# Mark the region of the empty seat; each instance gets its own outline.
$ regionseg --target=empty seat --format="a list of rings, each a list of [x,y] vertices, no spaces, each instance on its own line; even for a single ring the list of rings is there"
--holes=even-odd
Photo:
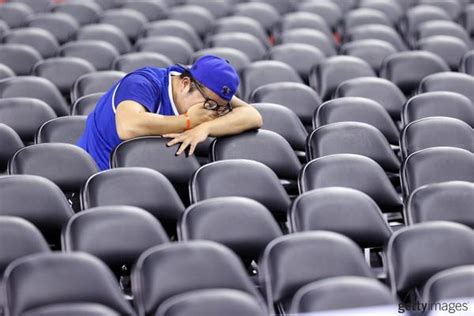
[[[211,0],[184,0],[184,4],[191,5],[195,5],[200,6],[210,11],[211,14],[217,19],[229,15],[231,12],[235,1],[231,0],[217,0],[219,1]]]
[[[448,117],[428,117],[412,122],[405,127],[401,134],[400,141],[400,145],[403,157],[407,157],[412,153],[427,148],[439,146],[445,146],[461,148],[469,151],[474,152],[474,135],[471,126],[460,120]]]
[[[405,125],[422,118],[436,116],[441,116],[457,118],[465,122],[471,126],[474,126],[474,106],[468,98],[461,94],[447,91],[439,91],[437,92],[427,92],[414,96],[407,101],[403,108],[401,117],[404,124]]]
[[[463,95],[470,99],[474,105],[474,92],[472,88],[474,84],[474,77],[467,74],[451,72],[447,72],[445,73],[440,73],[431,75],[426,77],[421,81],[418,89],[420,93],[436,91],[449,91],[458,93]]]
[[[256,21],[252,19],[247,17],[237,16],[232,16],[219,19],[214,27],[213,32],[218,34],[225,33],[230,33],[239,32],[251,34],[261,41],[261,42],[265,47],[269,47],[268,37],[265,31],[261,25]]]
[[[325,231],[317,232],[303,232],[280,237],[272,241],[266,248],[261,265],[261,281],[264,286],[269,311],[275,306],[276,311],[280,313],[289,311],[291,300],[299,289],[312,282],[339,276],[355,276],[372,277],[371,271],[365,261],[359,247],[347,237],[333,232]]]
[[[244,100],[249,100],[254,90],[266,84],[278,82],[291,82],[302,83],[302,79],[295,70],[285,63],[273,60],[269,61],[268,60],[264,61],[258,61],[251,64],[244,69],[241,82],[242,86],[242,95]]]
[[[23,77],[15,77],[9,78],[0,82],[0,98],[15,98],[20,97],[40,99],[52,108],[58,116],[68,115],[69,108],[57,87],[47,79],[31,76],[27,76]]]
[[[0,214],[3,216],[14,216],[24,218],[36,226],[42,233],[48,241],[48,243],[53,244],[59,249],[60,234],[63,227],[74,213],[69,204],[66,198],[59,188],[51,181],[43,177],[28,175],[16,175],[14,176],[6,176],[0,177],[0,202]]]
[[[50,4],[50,1],[48,0],[13,0],[10,2],[18,2],[23,3],[27,5],[36,13],[47,12],[49,8]]]
[[[147,66],[164,68],[169,66],[173,64],[172,60],[165,56],[161,54],[153,52],[134,52],[118,56],[113,62],[113,69],[122,72],[128,73],[140,68],[146,67]]]
[[[69,41],[73,39],[76,35],[79,29],[79,25],[75,19],[69,15],[64,13],[57,12],[55,13],[47,13],[37,14],[30,18],[29,23],[29,27],[39,28],[43,29],[49,32],[56,38],[59,43],[64,43]]]
[[[289,43],[275,46],[270,49],[268,53],[269,59],[284,62],[297,71],[302,79],[307,82],[308,80],[311,69],[321,63],[325,58],[324,54],[318,49],[310,45],[297,43]]]
[[[258,2],[265,3],[269,4],[274,8],[282,15],[283,15],[294,10],[294,4],[291,2],[283,0],[251,0],[254,2]]]
[[[372,77],[365,78],[359,78],[347,80],[339,84],[335,92],[335,98],[348,97],[361,97],[373,100],[377,102],[385,108],[394,121],[399,121],[402,108],[406,101],[406,98],[400,89],[390,81],[385,79]]]
[[[311,45],[318,49],[328,57],[331,56],[336,55],[336,49],[334,44],[330,37],[320,31],[316,30],[303,28],[293,29],[284,31],[281,35],[280,41],[283,44],[295,43]]]
[[[335,30],[343,17],[343,13],[339,6],[332,2],[322,1],[310,1],[308,2],[303,2],[298,6],[297,10],[300,11],[315,13],[321,16],[326,22],[331,29]]]
[[[69,94],[73,87],[75,81],[81,76],[95,71],[94,65],[83,59],[75,57],[56,57],[38,62],[35,66],[32,73],[35,75],[46,79],[53,83],[63,95]]]
[[[184,206],[178,195],[169,180],[162,174],[154,170],[148,168],[130,167],[119,168],[111,169],[101,172],[90,177],[85,184],[81,192],[81,205],[82,209],[86,209],[103,206],[126,205],[138,207],[147,211],[157,218],[168,229],[170,225],[175,230],[177,221],[179,217],[184,211]],[[130,183],[135,184],[131,188]]]
[[[438,221],[418,224],[409,227],[403,228],[394,233],[388,245],[388,263],[392,289],[392,293],[397,294],[402,298],[411,291],[416,289],[421,290],[426,281],[435,274],[443,270],[460,266],[474,263],[474,245],[472,241],[474,237],[474,232],[466,226],[456,223]],[[420,255],[413,255],[415,253]]]
[[[182,21],[189,24],[198,34],[198,35],[202,37],[210,31],[214,23],[214,18],[210,11],[200,6],[194,5],[184,5],[171,8],[169,12],[169,18],[177,20]]]
[[[428,75],[440,72],[449,71],[449,67],[443,59],[437,55],[427,51],[410,51],[408,52],[401,52],[390,55],[384,61],[382,65],[380,76],[391,81],[395,84],[407,95],[411,94],[418,86],[419,83]]]
[[[474,167],[474,154],[464,149],[451,147],[433,147],[420,150],[410,155],[404,162],[401,169],[401,178],[402,186],[405,197],[407,197],[416,189],[426,184],[458,180],[463,181],[474,182],[474,174],[472,171]]]
[[[233,48],[238,50],[242,52],[252,61],[261,60],[266,52],[265,46],[254,36],[250,34],[246,33],[239,32],[230,33],[218,34],[214,35],[209,38],[209,45],[212,47],[218,47]]]
[[[49,246],[39,230],[32,224],[26,220],[19,217],[9,216],[0,216],[0,238],[2,246],[0,252],[0,272],[3,274],[7,266],[16,259],[32,254],[49,252]],[[16,245],[13,247],[10,245]]]
[[[97,23],[102,13],[102,8],[93,1],[85,1],[81,2],[75,1],[70,2],[70,1],[55,3],[52,8],[52,12],[60,12],[71,15],[80,25],[85,25],[90,24]]]
[[[11,2],[7,3],[3,3],[0,7],[0,19],[6,22],[7,25],[11,28],[17,28],[22,27],[27,25],[28,18],[34,14],[33,10],[27,5],[23,3],[16,3]]]
[[[456,20],[459,16],[461,12],[462,8],[462,6],[461,1],[457,0],[442,0],[444,1],[436,0],[419,0],[419,4],[424,4],[434,6],[443,9],[448,15],[451,19]]]
[[[49,58],[57,55],[59,47],[58,41],[56,39],[52,34],[45,30],[40,28],[26,27],[24,28],[19,28],[11,31],[4,36],[3,41],[8,44],[22,44],[27,45],[33,48],[44,58]]]
[[[173,36],[178,37],[184,40],[195,50],[202,49],[203,45],[202,41],[199,36],[193,28],[188,24],[182,21],[174,20],[161,20],[146,25],[145,33],[145,37]]]
[[[2,98],[0,101],[0,122],[9,126],[19,135],[23,142],[30,143],[33,141],[34,135],[40,126],[44,123],[56,117],[56,115],[51,107],[50,107],[44,102],[40,100],[31,98]]]
[[[71,110],[71,115],[87,115],[91,113],[94,109],[97,102],[104,94],[105,93],[95,93],[93,94],[84,96],[77,99],[74,103]]]
[[[435,20],[444,20],[448,21],[451,20],[450,16],[442,9],[434,6],[428,5],[419,5],[409,9],[406,13],[405,18],[400,26],[403,32],[409,41],[412,40],[414,35],[417,30],[418,26],[425,22]]]
[[[0,80],[13,77],[16,76],[12,69],[9,67],[1,63],[0,64]]]
[[[447,63],[451,70],[456,71],[460,64],[461,60],[465,53],[469,50],[470,46],[460,39],[450,36],[440,35],[433,36],[421,40],[416,43],[417,49],[428,51],[433,53],[439,56]]]
[[[364,156],[352,154],[336,154],[319,158],[311,161],[304,166],[300,174],[298,182],[300,193],[306,192],[310,190],[326,187],[339,186],[351,188],[359,190],[370,196],[378,205],[383,212],[397,212],[401,210],[403,203],[381,167],[373,160]]]
[[[382,12],[394,25],[398,25],[399,22],[403,15],[402,7],[400,6],[399,1],[372,0],[366,0],[360,2],[359,6],[362,8],[368,8]]]
[[[463,57],[461,61],[461,64],[458,70],[464,73],[469,74],[472,76],[474,76],[474,50],[470,50],[470,51],[466,53]]]
[[[103,23],[104,24],[94,24],[85,26],[81,28],[78,32],[77,36],[77,40],[95,40],[104,41],[109,43],[116,48],[119,53],[122,54],[128,53],[131,49],[131,45],[129,41],[124,32],[116,26]]]
[[[127,9],[131,9],[137,11],[141,13],[146,17],[148,21],[153,21],[163,19],[168,16],[168,8],[165,2],[157,0],[149,1],[151,0],[141,0],[137,1],[128,1],[124,3],[123,8]]]
[[[154,37],[139,39],[135,45],[136,50],[140,52],[152,52],[161,54],[165,56],[175,63],[184,64],[189,64],[191,61],[191,57],[193,50],[191,46],[181,38],[173,36],[163,36],[159,37]]]
[[[303,28],[311,29],[319,31],[325,34],[329,39],[333,35],[330,29],[324,19],[320,16],[316,14],[308,12],[300,12],[287,13],[280,21],[279,29],[283,32],[294,29]]]
[[[474,184],[469,182],[457,181],[450,182],[436,183],[423,186],[415,190],[410,196],[406,206],[407,220],[409,224],[414,224],[422,222],[442,220],[456,222],[463,224],[474,229],[473,210],[472,206],[474,202]]]
[[[280,16],[279,12],[272,6],[266,3],[250,2],[246,3],[238,3],[234,8],[234,16],[245,16],[253,19],[260,23],[264,29],[268,32],[270,32],[279,20]]]
[[[21,259],[10,265],[5,273],[5,288],[7,300],[6,305],[9,315],[31,314],[66,315],[100,315],[109,314],[135,315],[134,311],[124,298],[117,283],[109,269],[98,259],[90,255],[82,253],[52,253],[50,254],[34,254]],[[48,288],[44,290],[44,284],[48,284]],[[70,284],[76,285],[71,288]]]
[[[231,196],[238,196],[251,198],[261,203],[269,209],[274,215],[286,216],[290,200],[283,187],[280,183],[275,173],[269,168],[261,163],[255,161],[239,159],[232,159],[213,162],[202,166],[193,176],[190,182],[190,198],[193,203],[207,199],[216,197]]]
[[[377,10],[368,8],[357,8],[359,9],[352,10],[345,15],[343,25],[344,23],[344,29],[347,30],[363,25],[377,24],[389,26],[393,26],[393,22],[383,13]]]
[[[273,103],[253,103],[252,106],[259,112],[263,119],[263,124],[262,129],[270,130],[280,135],[285,138],[294,150],[305,153],[305,142],[308,135],[307,131],[295,112],[288,108],[282,105]]]
[[[66,116],[50,120],[44,123],[37,131],[35,137],[35,144],[44,143],[63,143],[76,144],[77,141],[82,134],[86,126],[86,116]]]
[[[119,53],[115,47],[109,43],[104,41],[90,40],[83,40],[79,41],[75,41],[67,43],[60,48],[59,52],[59,56],[66,57],[74,57],[81,58],[86,60],[92,64],[96,70],[110,70],[114,61],[119,55]]]
[[[381,132],[375,127],[365,123],[357,122],[339,122],[322,126],[316,129],[307,137],[306,150],[307,161],[321,157],[335,154],[346,153],[362,155],[370,158],[377,162],[386,172],[398,173],[400,165],[400,161],[391,148],[387,140]]]
[[[295,112],[305,126],[311,126],[312,116],[321,103],[321,100],[318,94],[311,88],[301,83],[291,82],[277,82],[264,85],[254,90],[251,97],[250,101],[254,103],[273,103],[282,105]]]
[[[261,204],[253,200],[242,197],[220,197],[205,200],[194,204],[189,207],[182,216],[179,223],[178,229],[180,240],[184,241],[193,240],[211,240],[223,244],[231,249],[244,260],[253,260],[257,261],[263,253],[265,248],[270,241],[282,235],[282,233],[277,223],[269,211]]]
[[[251,282],[237,256],[226,247],[211,241],[192,241],[184,243],[172,243],[154,247],[144,252],[139,258],[132,275],[132,287],[137,308],[140,315],[153,315],[163,302],[168,299],[197,290],[212,289],[228,289],[239,290],[252,296],[258,300],[259,304],[264,304],[260,295]],[[146,293],[155,293],[152,297]]]
[[[318,91],[324,101],[331,99],[332,96],[338,85],[345,80],[362,77],[375,77],[375,73],[371,66],[363,60],[359,58],[350,56],[335,56],[327,59],[312,70],[309,80],[311,87]]]
[[[351,121],[366,123],[375,127],[382,132],[390,144],[397,145],[399,140],[399,133],[396,126],[387,112],[378,102],[369,99],[358,97],[344,97],[327,101],[320,105],[317,111],[314,112],[313,121],[314,128],[333,123]]]
[[[444,270],[433,275],[426,283],[423,289],[423,302],[435,302],[448,301],[462,297],[469,298],[474,297],[474,288],[472,285],[474,282],[474,265],[465,265]]]
[[[245,67],[249,65],[251,62],[249,58],[246,54],[239,50],[234,48],[226,47],[216,47],[210,48],[200,50],[193,53],[192,58],[194,62],[201,57],[205,55],[215,55],[225,59],[229,61],[239,74],[241,73]]]
[[[121,9],[114,9],[106,10],[101,17],[100,20],[101,23],[114,25],[120,29],[129,39],[133,40],[137,38],[144,31],[147,20],[145,16],[136,10],[119,8]]]
[[[289,220],[292,233],[293,232],[324,230],[336,232],[345,235],[358,244],[361,248],[382,248],[386,246],[391,235],[392,231],[376,203],[368,196],[360,191],[348,188],[336,187],[330,187],[313,190],[300,195],[293,203],[289,214]]]
[[[356,0],[332,0],[330,1],[334,3],[343,11],[341,12],[345,13],[353,9],[358,5],[358,1]]]
[[[367,308],[378,306],[384,306],[384,311],[387,312],[392,309],[395,313],[395,307],[398,302],[396,298],[391,294],[390,289],[379,281],[367,277],[347,276],[335,277],[310,283],[297,291],[291,303],[290,313],[312,313],[326,311],[345,312],[350,309]],[[342,301],[341,296],[345,298]],[[394,307],[387,307],[391,305]]]
[[[10,68],[17,75],[29,75],[34,66],[38,61],[42,60],[42,56],[35,49],[30,46],[22,44],[2,44],[0,47],[0,62]]]
[[[376,39],[380,40],[385,41],[391,44],[399,51],[403,51],[407,49],[407,47],[405,43],[399,34],[393,28],[388,26],[375,24],[376,25],[365,25],[357,27],[352,30],[348,30],[347,34],[345,34],[346,38],[346,41],[350,41],[370,39]]]
[[[470,45],[471,41],[468,34],[464,28],[460,25],[451,21],[443,21],[435,20],[433,21],[425,22],[419,26],[417,34],[417,38],[420,39],[441,35],[455,37],[462,40],[466,45]]]
[[[468,33],[472,34],[472,33],[474,29],[474,5],[470,4],[465,6],[464,11],[462,14],[462,24]]]
[[[116,8],[120,6],[123,3],[122,0],[94,0],[103,10],[107,10]]]
[[[365,61],[378,73],[382,65],[384,59],[392,54],[396,53],[398,51],[389,43],[381,40],[373,39],[368,39],[366,40],[359,40],[351,42],[344,44],[341,48],[341,54],[346,55],[352,56],[360,58]]]
[[[88,73],[79,77],[75,80],[73,88],[71,90],[71,101],[74,102],[80,97],[96,93],[102,92],[106,92],[110,87],[114,85],[126,75],[126,73],[119,71],[101,71],[99,72]]]
[[[2,147],[0,150],[0,174],[4,173],[6,169],[8,161],[14,154],[18,150],[24,147],[24,145],[21,139],[17,133],[9,126],[0,122],[0,143],[2,143]]]

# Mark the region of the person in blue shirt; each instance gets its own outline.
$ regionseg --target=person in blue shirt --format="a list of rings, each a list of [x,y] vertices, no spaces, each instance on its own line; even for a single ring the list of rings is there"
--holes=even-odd
[[[180,143],[176,154],[180,155],[187,147],[191,156],[198,143],[202,142],[210,136],[216,137],[235,134],[262,127],[262,119],[259,113],[251,106],[235,96],[240,80],[235,70],[227,60],[212,55],[205,55],[196,61],[190,68],[180,65],[171,66],[167,68],[147,67],[139,69],[128,74],[108,90],[97,103],[95,109],[87,118],[86,127],[77,144],[92,156],[101,170],[109,169],[109,157],[114,148],[123,141],[140,136],[160,135],[171,139],[168,143],[168,147]]]

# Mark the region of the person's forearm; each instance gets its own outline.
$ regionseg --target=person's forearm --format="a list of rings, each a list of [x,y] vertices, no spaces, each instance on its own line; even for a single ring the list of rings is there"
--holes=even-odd
[[[185,131],[186,127],[186,119],[184,115],[174,116],[165,116],[157,114],[144,112],[138,114],[133,118],[137,122],[128,122],[126,126],[121,130],[123,131],[119,137],[123,140],[130,139],[135,137],[144,136],[161,135],[169,133],[179,133]]]

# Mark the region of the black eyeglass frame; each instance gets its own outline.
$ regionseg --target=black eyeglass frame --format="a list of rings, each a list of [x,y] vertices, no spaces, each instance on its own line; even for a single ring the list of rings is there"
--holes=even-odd
[[[201,95],[205,100],[203,104],[204,108],[208,110],[213,110],[217,112],[218,116],[222,116],[227,114],[233,110],[232,105],[228,101],[226,105],[219,105],[218,102],[207,96],[206,95],[200,86],[202,85],[194,79],[193,78],[192,83],[197,89]]]

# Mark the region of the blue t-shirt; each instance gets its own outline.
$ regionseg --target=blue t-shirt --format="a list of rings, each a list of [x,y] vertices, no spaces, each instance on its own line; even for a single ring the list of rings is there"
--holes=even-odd
[[[85,130],[79,139],[77,145],[86,150],[94,159],[101,170],[109,169],[109,158],[111,153],[118,144],[122,141],[117,134],[115,118],[116,107],[123,101],[128,100],[134,101],[145,107],[148,112],[171,116],[179,114],[173,101],[172,97],[170,79],[171,75],[175,73],[179,74],[182,71],[177,66],[173,66],[166,68],[146,67],[137,70],[128,74],[117,83],[112,86],[98,101],[93,112],[87,118]]]

